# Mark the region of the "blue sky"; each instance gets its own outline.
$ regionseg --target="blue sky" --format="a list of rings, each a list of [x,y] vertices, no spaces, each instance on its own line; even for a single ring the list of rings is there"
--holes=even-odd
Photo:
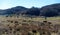
[[[0,0],[0,9],[6,9],[17,6],[23,6],[29,8],[33,7],[31,6],[37,7],[41,7],[47,5],[53,4],[56,3],[60,3],[60,0]]]

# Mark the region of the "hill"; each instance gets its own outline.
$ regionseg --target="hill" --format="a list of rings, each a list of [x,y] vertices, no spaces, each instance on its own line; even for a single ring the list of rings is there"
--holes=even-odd
[[[46,16],[50,17],[55,16],[59,16],[60,14],[60,3],[56,4],[49,5],[42,7],[40,11],[42,16]]]
[[[56,16],[60,16],[60,3],[56,3],[58,4],[53,4],[44,6],[40,8],[35,7],[29,8],[27,8],[20,6],[13,7],[8,9],[2,10],[0,10],[0,15],[12,15],[10,14],[22,15],[35,16],[42,16],[51,17]]]

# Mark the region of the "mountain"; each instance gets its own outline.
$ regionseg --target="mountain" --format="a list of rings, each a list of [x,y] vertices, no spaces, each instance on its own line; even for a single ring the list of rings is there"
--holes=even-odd
[[[12,15],[10,14],[22,15],[35,16],[42,16],[51,17],[56,16],[60,16],[60,3],[56,3],[56,4],[47,5],[40,8],[35,7],[29,8],[27,8],[20,6],[13,7],[8,9],[2,10],[0,10],[0,15]]]
[[[31,8],[28,10],[27,9],[26,15],[37,16],[39,16],[40,12],[40,8],[33,7]]]
[[[52,17],[53,16],[59,16],[60,14],[60,3],[56,3],[58,4],[53,4],[42,7],[40,11],[42,16]]]
[[[23,12],[29,9],[21,6],[17,6],[15,7],[3,10],[0,10],[0,14],[2,15],[6,15],[9,14],[7,15],[16,14],[20,14],[23,10]]]
[[[5,15],[6,11],[4,10],[0,10],[0,15]]]
[[[30,16],[28,15],[34,16],[32,15],[37,16],[40,14],[40,9],[35,7],[30,8],[26,8],[21,6],[17,6],[9,9],[1,10],[0,11],[1,12],[3,13],[0,13],[2,15],[9,15],[14,14],[19,15],[19,14],[23,15],[27,15]]]
[[[5,12],[6,10],[6,14],[21,14],[21,13],[26,11],[27,10],[29,9],[21,6],[17,6],[10,9],[6,9]]]

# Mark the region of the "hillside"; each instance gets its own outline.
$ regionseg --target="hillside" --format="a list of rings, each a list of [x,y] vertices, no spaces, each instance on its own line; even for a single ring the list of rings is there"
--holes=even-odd
[[[58,4],[53,4],[44,6],[40,8],[35,7],[29,8],[27,8],[20,6],[13,7],[8,9],[2,10],[0,10],[0,15],[12,15],[10,14],[22,15],[35,16],[45,16],[49,17],[58,16],[60,15],[60,3],[56,3]]]
[[[47,17],[55,16],[59,16],[60,14],[60,3],[56,4],[53,4],[42,7],[40,11],[42,16],[49,16]]]

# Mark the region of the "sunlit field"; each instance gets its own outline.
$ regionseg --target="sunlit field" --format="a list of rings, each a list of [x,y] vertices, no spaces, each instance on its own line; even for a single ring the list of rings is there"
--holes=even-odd
[[[59,30],[60,26],[60,17],[47,17],[46,21],[44,17],[37,17],[39,16],[35,17],[29,17],[17,16],[19,17],[15,16],[7,16],[9,17],[5,16],[0,16],[0,35],[58,35],[60,32],[60,28]],[[54,27],[59,27],[57,29]]]

